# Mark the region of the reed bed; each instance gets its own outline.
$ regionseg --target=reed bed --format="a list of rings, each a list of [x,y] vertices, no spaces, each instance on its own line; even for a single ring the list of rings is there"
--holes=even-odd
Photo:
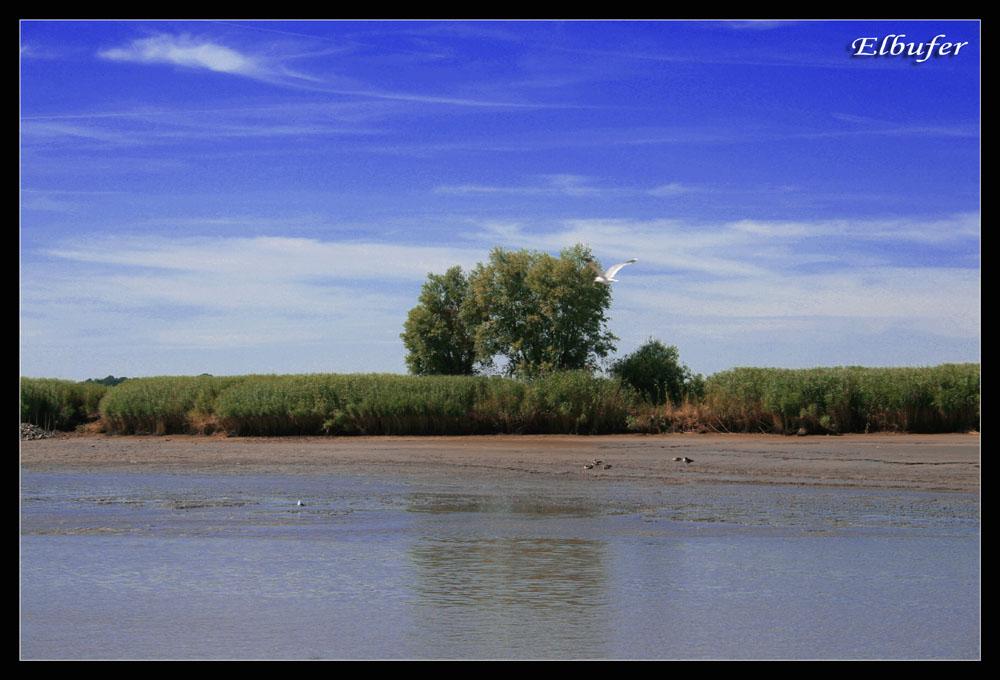
[[[835,434],[849,432],[897,431],[929,433],[978,430],[980,425],[980,364],[967,363],[911,368],[889,368],[843,367],[806,369],[738,368],[712,375],[707,379],[705,404],[712,429],[737,432],[814,433]]]
[[[215,416],[221,427],[231,433],[245,435],[338,434],[462,434],[475,432],[475,421],[472,406],[475,394],[475,378],[439,376],[423,378],[384,374],[311,374],[307,375],[267,375],[249,376],[225,391],[216,400]]]
[[[528,382],[510,379],[460,376],[407,376],[383,374],[351,375],[322,374],[283,376],[250,376],[221,393],[216,400],[215,415],[220,426],[228,432],[244,435],[272,435],[276,434],[449,435],[504,433],[589,433],[623,431],[628,408],[632,402],[619,396],[623,391],[616,381],[594,378],[584,374],[566,373]]]
[[[21,377],[20,382],[20,422],[33,424],[48,430],[72,430],[77,426],[95,418],[98,412],[100,402],[108,388],[98,383],[88,383],[57,379]]]
[[[177,377],[164,376],[129,380],[108,390],[100,405],[101,416],[108,431],[120,433],[161,434],[211,431],[214,426],[214,411],[216,398],[227,389],[242,381],[246,377],[181,376]]]
[[[509,433],[540,434],[589,434],[689,432],[746,432],[831,434],[874,431],[949,432],[980,429],[980,364],[946,364],[934,367],[908,368],[841,367],[805,369],[737,368],[710,376],[705,383],[705,399],[677,404],[646,403],[634,389],[616,380],[573,371],[531,380],[494,377],[448,376],[409,376],[389,374],[332,374],[165,377],[131,379],[110,389],[95,383],[23,378],[21,382],[21,419],[48,429],[69,429],[96,416],[100,399],[101,426],[107,432],[160,434],[221,432],[245,436],[308,435],[457,435]]]
[[[252,375],[226,378],[209,377],[139,378],[110,389],[100,408],[107,431],[125,433],[205,432],[215,429],[242,436],[311,435],[452,435],[506,433],[550,433],[595,434],[627,431],[627,417],[638,401],[634,391],[614,380],[595,377],[583,372],[569,372],[529,381],[492,377],[446,376],[408,376],[385,374]]]
[[[629,415],[640,401],[635,390],[615,380],[596,377],[582,371],[568,371],[529,381],[501,378],[482,379],[475,409],[487,432],[539,434],[608,434],[627,431]]]

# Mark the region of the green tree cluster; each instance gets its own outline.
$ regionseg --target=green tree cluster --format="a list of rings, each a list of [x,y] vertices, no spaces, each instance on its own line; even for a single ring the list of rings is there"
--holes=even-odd
[[[407,350],[406,362],[411,375],[467,375],[473,373],[476,360],[473,338],[461,317],[461,310],[468,293],[468,282],[460,266],[454,266],[443,275],[429,274],[428,281],[423,284],[418,305],[410,310],[401,335]]]
[[[90,378],[85,380],[86,383],[95,383],[107,386],[108,387],[113,387],[129,379],[126,377],[116,377],[112,375],[109,375],[101,379]]]
[[[430,274],[422,290],[418,306],[410,310],[401,336],[408,352],[406,362],[411,373],[418,374],[470,374],[476,371],[497,370],[517,377],[535,377],[565,370],[594,370],[615,348],[616,337],[608,330],[606,312],[612,300],[610,287],[596,284],[586,261],[593,258],[589,248],[579,244],[561,251],[560,257],[529,250],[512,251],[495,246],[487,263],[479,263],[466,277],[457,266],[442,276]]]

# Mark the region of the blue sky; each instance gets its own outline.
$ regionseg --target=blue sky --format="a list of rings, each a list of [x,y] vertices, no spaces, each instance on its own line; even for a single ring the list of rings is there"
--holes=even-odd
[[[736,366],[932,365],[980,358],[980,24],[976,22],[682,22],[24,21],[20,25],[20,375],[81,379],[106,376],[337,372],[405,372],[402,325],[428,273],[487,260],[492,246],[550,252],[584,242],[605,265],[637,257],[615,285],[610,325],[621,357],[652,337],[679,347],[682,362],[706,375]],[[965,43],[958,53],[924,60],[904,55],[852,56],[853,40],[892,35],[908,43]]]

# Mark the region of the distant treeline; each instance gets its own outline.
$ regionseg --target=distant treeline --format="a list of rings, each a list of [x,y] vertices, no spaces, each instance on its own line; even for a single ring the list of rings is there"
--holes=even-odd
[[[112,375],[109,375],[104,378],[98,379],[90,378],[84,381],[87,383],[97,383],[109,387],[115,386],[127,380],[127,377],[116,377]]]
[[[705,381],[703,397],[681,403],[649,403],[628,383],[577,370],[529,380],[496,377],[353,374],[261,375],[133,378],[109,388],[97,383],[25,378],[21,379],[21,421],[66,431],[90,420],[89,429],[114,433],[225,433],[233,435],[452,435],[514,433],[603,434],[695,431],[833,434],[876,431],[951,432],[980,429],[980,364],[946,364],[934,367],[908,368],[843,367],[806,369],[738,368],[712,375]]]

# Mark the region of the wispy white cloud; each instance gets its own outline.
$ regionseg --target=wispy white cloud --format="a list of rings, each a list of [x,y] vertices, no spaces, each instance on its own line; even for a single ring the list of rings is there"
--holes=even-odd
[[[955,260],[939,269],[961,266],[976,272],[979,262],[968,258],[970,252],[976,251],[979,238],[979,214],[963,213],[940,219],[826,220],[775,221],[743,220],[720,223],[701,223],[667,219],[638,220],[581,218],[561,221],[555,228],[521,222],[483,223],[481,232],[465,234],[485,245],[500,238],[504,247],[540,249],[552,253],[574,243],[587,243],[602,262],[608,263],[638,257],[642,264],[629,270],[629,277],[678,275],[700,283],[717,279],[733,286],[734,282],[804,277],[813,272],[841,271],[853,276],[868,269],[906,266],[907,249],[920,248],[930,243],[955,249]]]
[[[107,49],[97,52],[100,58],[117,61],[156,64],[168,64],[195,69],[204,69],[216,72],[245,77],[287,87],[339,95],[422,104],[470,107],[530,109],[551,108],[551,104],[422,92],[407,92],[369,86],[342,76],[333,79],[314,76],[291,70],[283,61],[303,57],[316,53],[295,53],[282,58],[238,50],[208,38],[196,38],[186,34],[180,35],[161,35],[134,40],[126,46]]]
[[[978,241],[980,234],[980,216],[976,213],[961,213],[940,219],[910,219],[904,218],[884,219],[848,220],[843,219],[788,221],[738,220],[728,225],[732,230],[769,238],[784,238],[813,239],[834,236],[867,241],[911,242],[916,243],[970,242]]]
[[[665,197],[671,197],[699,190],[693,187],[674,182],[669,184],[661,185],[649,190],[647,193],[654,196]]]
[[[272,75],[272,68],[262,59],[210,41],[185,35],[178,36],[158,35],[152,37],[134,40],[127,46],[102,50],[98,54],[101,58],[118,61],[146,63],[165,63],[191,68],[200,68],[219,72],[258,78]]]
[[[33,263],[22,268],[22,341],[58,352],[76,352],[93,345],[103,353],[152,357],[159,352],[218,351],[270,347],[300,347],[322,344],[330,349],[330,362],[310,370],[365,370],[367,353],[356,346],[361,341],[382,346],[380,362],[403,361],[398,337],[408,309],[414,305],[426,275],[459,264],[469,268],[483,253],[454,247],[414,247],[372,242],[334,242],[300,238],[176,238],[144,237],[91,239],[64,243],[43,253],[60,267]],[[275,371],[305,370],[293,355],[275,363]],[[350,355],[349,363],[335,359],[339,354]]]
[[[24,42],[20,46],[19,55],[22,60],[35,60],[39,59],[50,60],[60,59],[64,54],[50,46],[41,44]]]
[[[732,279],[795,277],[808,273],[808,263],[829,264],[821,273],[837,270],[868,276],[880,265],[885,271],[906,266],[905,259],[891,257],[894,252],[913,245],[945,242],[974,247],[979,237],[979,215],[959,214],[947,219],[930,220],[808,221],[774,221],[744,220],[712,224],[689,223],[680,220],[572,219],[547,228],[516,221],[486,221],[462,234],[467,245],[416,245],[375,240],[366,241],[284,237],[119,237],[58,244],[43,250],[45,255],[67,261],[108,265],[145,271],[144,276],[155,277],[157,272],[219,277],[252,287],[255,283],[302,282],[352,286],[359,282],[422,281],[428,272],[441,272],[457,264],[466,268],[483,259],[499,239],[506,248],[532,248],[554,253],[574,243],[587,243],[602,261],[639,257],[644,265],[630,269],[629,276],[706,275],[712,279],[698,279],[700,286],[713,279],[724,285]],[[881,245],[890,251],[857,263],[853,251],[830,252],[821,245],[833,237]],[[977,263],[970,262],[964,271],[977,271]]]
[[[924,331],[946,336],[975,337],[979,328],[979,273],[968,269],[920,267],[878,267],[865,270],[840,270],[833,272],[772,272],[766,275],[727,280],[693,282],[678,276],[654,276],[644,282],[642,273],[635,275],[631,290],[618,290],[621,303],[689,318],[705,317],[731,320],[734,333],[749,319],[797,321],[828,318],[851,319],[862,325],[882,321],[919,327]]]
[[[831,117],[839,121],[852,125],[852,129],[829,131],[827,135],[877,135],[898,136],[905,135],[967,137],[977,136],[979,132],[978,125],[968,124],[958,124],[946,126],[934,123],[923,123],[912,119],[905,122],[900,122],[869,117],[851,113],[831,112]],[[908,117],[912,117],[914,112],[908,112]]]
[[[518,186],[477,185],[473,184],[453,185],[440,186],[434,189],[435,193],[443,194],[464,195],[500,194],[530,196],[590,196],[609,193],[610,189],[592,186],[591,179],[583,176],[569,174],[537,175],[540,181],[533,184]]]
[[[79,142],[104,145],[133,145],[141,142],[141,136],[134,132],[108,129],[104,127],[57,120],[23,120],[20,129],[22,143],[26,145],[37,144],[50,144],[55,140]]]
[[[565,174],[556,174],[536,175],[538,182],[512,186],[470,184],[437,186],[434,193],[453,195],[509,195],[532,196],[599,197],[614,197],[648,195],[659,197],[670,197],[701,190],[695,187],[678,183],[670,183],[649,189],[637,187],[617,186],[608,186],[593,178],[581,175]]]
[[[44,190],[29,188],[21,188],[20,209],[25,210],[33,210],[63,212],[79,211],[82,202],[96,197],[105,198],[120,194],[120,192],[106,191],[77,191],[55,190]]]
[[[794,25],[799,22],[794,21],[778,20],[741,20],[739,21],[729,21],[725,22],[726,26],[733,29],[742,30],[769,30]]]
[[[382,121],[393,112],[397,105],[381,102],[349,103],[340,102],[304,103],[289,102],[275,105],[190,108],[135,107],[137,109],[71,114],[26,116],[21,118],[21,144],[28,149],[39,147],[49,150],[56,148],[158,147],[203,140],[213,142],[254,138],[279,138],[295,141],[320,137],[362,137],[392,134]]]
[[[195,272],[205,276],[222,276],[241,283],[252,281],[291,281],[322,280],[329,283],[348,284],[358,281],[421,280],[431,271],[443,271],[456,264],[471,265],[470,259],[480,251],[449,247],[400,245],[372,242],[334,242],[305,238],[259,236],[250,238],[195,238],[173,239],[164,237],[107,239],[98,244],[91,243],[67,244],[45,250],[44,254],[66,260],[168,271]]]

